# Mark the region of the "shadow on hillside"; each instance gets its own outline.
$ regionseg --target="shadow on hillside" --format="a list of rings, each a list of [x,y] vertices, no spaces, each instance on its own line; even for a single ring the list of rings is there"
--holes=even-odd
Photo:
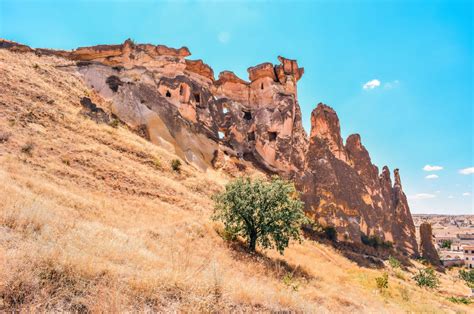
[[[390,256],[394,257],[401,263],[401,267],[406,270],[408,267],[413,266],[409,258],[401,254],[390,248],[379,247],[377,248],[361,243],[353,243],[349,242],[332,240],[324,234],[307,229],[304,229],[304,237],[309,240],[315,241],[321,243],[331,246],[337,250],[342,255],[348,259],[356,263],[358,266],[366,268],[381,269],[385,267],[384,261],[389,259]]]
[[[278,258],[271,258],[260,252],[249,252],[247,247],[245,243],[239,240],[235,240],[227,245],[231,248],[231,253],[234,259],[241,261],[261,264],[267,271],[282,279],[290,274],[291,278],[309,280],[316,278],[299,265],[292,265],[282,259]]]

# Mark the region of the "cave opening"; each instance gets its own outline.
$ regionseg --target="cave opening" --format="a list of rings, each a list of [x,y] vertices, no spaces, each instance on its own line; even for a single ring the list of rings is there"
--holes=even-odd
[[[167,89],[165,96],[169,98],[170,96],[171,98],[171,92],[168,90]]]
[[[252,115],[250,111],[244,111],[244,113],[243,118],[248,121],[252,119]]]
[[[200,94],[199,93],[195,93],[194,96],[194,100],[195,98],[196,103],[200,103]]]
[[[261,90],[265,89],[264,88],[264,84],[262,82],[261,84]]]
[[[277,132],[268,132],[269,141],[275,141],[277,137]]]
[[[179,94],[179,95],[183,95],[184,92],[183,85],[180,85]]]

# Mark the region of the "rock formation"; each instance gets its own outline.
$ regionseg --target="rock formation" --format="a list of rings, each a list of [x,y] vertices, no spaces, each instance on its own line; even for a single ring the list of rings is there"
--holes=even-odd
[[[425,222],[420,225],[419,229],[420,237],[420,246],[421,256],[430,263],[435,266],[441,266],[441,262],[438,254],[433,242],[432,228],[430,223]]]
[[[363,236],[373,236],[393,243],[396,249],[408,255],[418,255],[414,226],[397,169],[394,174],[393,186],[388,168],[384,167],[380,175],[377,167],[371,163],[370,157],[357,134],[349,136],[344,146],[337,115],[333,109],[320,103],[311,115],[311,130],[309,138],[302,126],[301,113],[297,98],[297,83],[304,73],[295,60],[279,57],[279,64],[264,63],[248,68],[249,81],[245,81],[229,71],[222,71],[215,80],[213,70],[201,60],[187,60],[190,53],[186,47],[177,49],[147,44],[136,44],[128,40],[120,45],[104,45],[80,48],[72,51],[60,51],[32,48],[7,41],[0,41],[0,47],[19,52],[31,52],[41,55],[55,55],[76,62],[64,70],[79,73],[90,87],[112,103],[112,112],[131,127],[143,131],[152,142],[170,149],[187,161],[204,170],[210,167],[250,164],[270,174],[275,173],[293,180],[302,193],[308,215],[323,224],[335,227],[341,240],[360,242]]]

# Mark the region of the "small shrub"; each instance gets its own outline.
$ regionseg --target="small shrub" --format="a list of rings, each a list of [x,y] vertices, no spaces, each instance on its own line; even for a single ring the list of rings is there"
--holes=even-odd
[[[153,162],[154,167],[159,170],[163,169],[162,168],[161,160],[157,158],[155,158]]]
[[[396,268],[400,268],[401,266],[401,264],[399,260],[392,256],[389,256],[389,260],[388,260],[391,267],[395,269]]]
[[[460,279],[464,280],[468,286],[472,289],[474,289],[474,270],[468,270],[470,271],[463,270],[459,270],[459,275]]]
[[[380,291],[381,291],[388,288],[388,273],[382,273],[384,274],[380,277],[376,277],[375,279],[377,287]]]
[[[441,243],[441,248],[447,248],[449,249],[451,247],[452,243],[452,241],[450,240],[443,240]]]
[[[406,280],[405,276],[403,272],[399,270],[395,270],[394,273],[396,278],[397,278],[404,281]]]
[[[120,123],[118,119],[113,119],[109,122],[109,126],[113,127],[114,128],[118,128],[118,127]]]
[[[298,291],[299,286],[298,282],[294,279],[294,277],[292,273],[287,273],[282,279],[282,281],[284,284],[290,288],[295,291]]]
[[[424,269],[420,269],[418,273],[413,278],[416,282],[418,286],[423,287],[425,287],[433,289],[438,287],[439,285],[439,280],[436,275],[433,268],[426,268]]]
[[[30,142],[27,142],[26,144],[21,147],[21,152],[30,156],[32,155],[32,152],[34,148],[34,143]]]
[[[33,66],[34,69],[39,69],[40,67],[36,62]]]
[[[181,170],[181,161],[178,159],[173,159],[171,162],[171,166],[172,170],[179,173]]]
[[[337,230],[332,226],[327,226],[322,229],[324,229],[324,233],[326,237],[332,241],[335,241],[337,238]]]
[[[455,296],[447,298],[447,299],[452,302],[455,303],[459,304],[459,303],[468,305],[472,303],[472,302],[470,298],[462,297],[453,297]]]

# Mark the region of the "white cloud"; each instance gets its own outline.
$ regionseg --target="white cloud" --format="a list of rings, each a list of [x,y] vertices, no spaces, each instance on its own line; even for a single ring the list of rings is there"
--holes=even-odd
[[[228,32],[223,31],[219,33],[217,37],[219,41],[220,42],[224,44],[228,43],[230,41],[230,37],[231,37],[229,32]]]
[[[399,80],[393,80],[395,81],[388,82],[384,84],[384,88],[387,89],[391,89],[396,88],[399,84],[400,83]]]
[[[423,168],[424,171],[438,171],[443,169],[443,167],[441,166],[433,166],[426,164]]]
[[[416,200],[431,199],[436,197],[436,195],[427,193],[420,193],[408,197],[409,199]]]
[[[439,178],[439,176],[435,174],[432,174],[428,175],[424,178],[429,179],[435,179]]]
[[[466,168],[459,170],[459,173],[465,175],[469,175],[474,173],[474,167],[470,167]]]
[[[381,83],[378,79],[374,79],[367,82],[363,85],[363,89],[367,90],[372,89],[373,89],[380,86],[381,84]]]
[[[453,195],[449,195],[448,198],[449,199],[453,199],[455,197]]]
[[[436,191],[434,192],[438,194],[442,192],[440,190],[436,190],[438,191]]]
[[[472,194],[468,192],[466,192],[461,195],[463,196],[469,196]]]

